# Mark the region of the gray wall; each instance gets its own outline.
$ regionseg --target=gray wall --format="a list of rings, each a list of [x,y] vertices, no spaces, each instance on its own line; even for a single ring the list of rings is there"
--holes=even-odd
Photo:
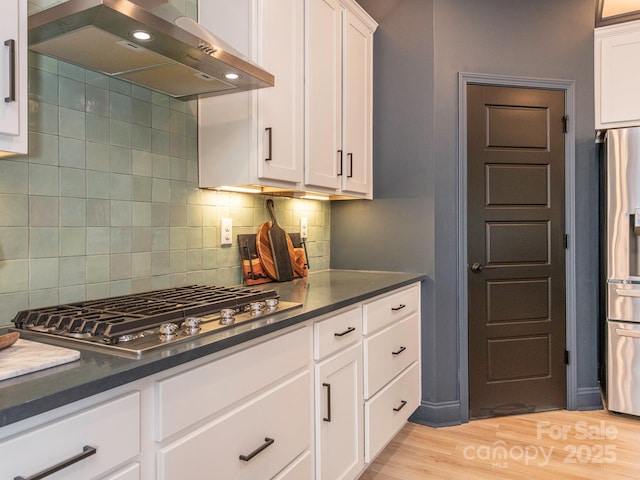
[[[597,170],[597,161],[594,143],[593,78],[593,28],[594,2],[581,0],[541,0],[534,2],[500,0],[358,0],[379,23],[374,50],[374,202],[334,202],[332,213],[331,267],[425,272],[430,277],[423,287],[423,402],[415,420],[438,425],[455,423],[467,417],[460,407],[457,317],[457,215],[458,173],[457,169],[458,73],[463,72],[571,80],[576,82],[576,198],[577,316],[578,408],[597,407]]]

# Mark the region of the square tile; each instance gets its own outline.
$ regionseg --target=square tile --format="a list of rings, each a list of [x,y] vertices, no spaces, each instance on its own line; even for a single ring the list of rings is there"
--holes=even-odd
[[[107,172],[111,170],[110,150],[109,145],[101,143],[87,142],[87,170],[98,170],[103,172]]]
[[[86,102],[85,109],[86,113],[98,116],[106,117],[109,116],[110,102],[110,90],[87,84],[86,89]]]
[[[60,226],[86,226],[86,199],[82,198],[74,198],[60,197]]]
[[[111,145],[110,150],[110,163],[111,171],[116,173],[131,174],[132,172],[132,150],[129,148],[120,147]]]
[[[130,227],[132,220],[132,202],[128,201],[111,200],[111,227]]]
[[[29,114],[28,123],[30,132],[34,132],[45,133],[54,135],[58,135],[59,129],[59,108],[57,104],[53,105],[45,102],[29,99]]]
[[[7,260],[3,261],[0,261],[0,291],[4,293],[22,292],[27,290],[29,285],[28,281],[29,277],[29,260]]]
[[[118,254],[116,255],[111,255],[110,261],[111,281],[120,280],[131,279],[132,269],[132,259],[131,254]]]
[[[2,159],[0,162],[0,193],[9,194],[28,194],[29,188],[29,173],[28,164],[24,162],[17,162],[6,159]]]
[[[84,140],[86,137],[85,113],[83,108],[82,111],[74,110],[60,106],[59,111],[59,134],[60,136]]]
[[[112,145],[129,148],[131,148],[132,142],[131,127],[131,123],[118,120],[114,119],[110,119],[110,139],[109,143]]]
[[[34,132],[29,132],[29,162],[33,163],[49,165],[59,165],[59,138],[57,135],[45,134]]]
[[[83,198],[86,197],[86,170],[74,168],[60,167],[59,169],[60,183],[60,195],[68,197],[79,197]]]
[[[162,251],[160,252],[152,252],[151,263],[151,274],[154,276],[170,274],[170,253],[167,251]]]
[[[86,156],[85,149],[85,141],[81,140],[64,137],[59,137],[59,165],[62,166],[82,169],[86,168],[86,164],[85,160]]]
[[[132,237],[132,232],[130,227],[116,227],[111,229],[111,253],[131,253]]]
[[[99,199],[89,198],[87,201],[87,226],[92,227],[96,226],[97,227],[101,226],[104,227],[110,226],[111,222],[111,202],[107,199]]]
[[[116,78],[110,77],[109,80],[109,87],[111,91],[117,92],[126,95],[130,96],[131,94],[132,84],[130,83]]]
[[[58,287],[59,281],[59,258],[43,258],[41,259],[31,259],[29,262],[29,290],[35,290],[53,288]]]
[[[152,167],[153,163],[152,156],[151,152],[134,149],[132,152],[132,173],[135,175],[151,177],[152,175]]]
[[[59,61],[58,72],[61,77],[65,77],[79,81],[85,83],[86,80],[85,69],[76,65],[62,61]]]
[[[9,227],[16,226],[28,226],[28,195],[0,194],[0,226],[5,226]]]
[[[57,227],[31,227],[29,230],[29,237],[28,242],[24,245],[28,245],[29,255],[30,258],[44,258],[59,257],[59,231]]]
[[[132,278],[149,277],[151,274],[151,252],[145,252],[143,253],[136,253],[132,254]]]
[[[140,227],[151,227],[151,203],[145,202],[132,202],[132,222],[133,226]]]
[[[134,201],[147,202],[151,202],[152,198],[152,179],[148,177],[136,176],[134,175],[132,178],[132,198]]]
[[[148,101],[143,101],[143,100],[134,98],[132,101],[132,123],[138,125],[148,127],[152,127],[152,104]]]
[[[61,76],[59,78],[59,99],[58,104],[62,107],[69,108],[74,110],[85,111],[85,84],[83,80],[82,82]]]
[[[111,92],[110,99],[110,118],[120,120],[131,123],[132,119],[132,101],[131,96],[122,94],[117,92]]]
[[[170,244],[170,227],[152,227],[152,251],[162,251],[169,250]]]
[[[130,175],[116,173],[112,173],[110,178],[111,186],[111,199],[118,200],[130,200],[132,197],[132,176]]]
[[[25,227],[0,227],[0,261],[23,259],[28,258],[29,252],[29,230]]]
[[[29,193],[32,195],[59,196],[59,190],[58,167],[45,165],[31,164],[29,166]]]
[[[86,257],[82,256],[75,257],[60,258],[60,286],[84,285],[86,282]]]
[[[169,202],[171,201],[171,194],[170,181],[165,179],[153,178],[152,183],[152,200],[155,204],[156,202],[160,203]]]
[[[152,229],[149,227],[132,227],[132,252],[152,252]]]
[[[145,151],[151,151],[151,128],[144,126],[132,124],[131,128],[132,130],[132,148],[135,149]]]
[[[158,178],[171,179],[171,160],[169,156],[157,154],[153,154],[152,157],[153,164],[153,168],[152,173],[153,173],[153,177]]]
[[[29,225],[33,227],[49,226],[53,226],[57,227],[59,223],[59,197],[43,196],[37,196],[33,195],[29,197]]]
[[[44,102],[53,105],[58,105],[58,75],[37,68],[29,67],[29,98],[38,101]]]
[[[103,171],[99,171],[87,170],[86,174],[87,184],[87,198],[105,199],[109,199],[111,194],[111,174]]]
[[[61,227],[59,231],[60,237],[60,257],[71,256],[78,256],[86,254],[86,246],[87,242],[86,237],[87,233],[87,229],[82,227]]]
[[[89,255],[106,254],[110,253],[111,243],[111,233],[109,227],[88,227],[86,230],[86,254]]]
[[[152,211],[152,226],[166,226],[166,227],[170,226],[170,204],[164,204],[152,203],[151,207]]]
[[[91,283],[106,282],[110,280],[110,255],[90,255],[86,257],[86,282]]]
[[[86,140],[89,142],[93,142],[103,144],[109,144],[110,140],[110,122],[108,117],[99,116],[91,113],[86,113]]]

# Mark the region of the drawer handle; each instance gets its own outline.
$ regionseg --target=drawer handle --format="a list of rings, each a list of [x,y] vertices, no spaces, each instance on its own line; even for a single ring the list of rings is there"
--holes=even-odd
[[[331,385],[328,383],[323,383],[322,386],[327,388],[327,417],[323,417],[323,421],[327,422],[331,422]]]
[[[264,450],[274,443],[274,439],[266,437],[265,436],[264,442],[266,442],[248,455],[247,456],[243,455],[240,455],[239,458],[240,460],[248,462],[249,461]]]
[[[397,351],[391,353],[394,355],[398,355],[405,351],[406,349],[406,347],[402,346],[404,347],[402,347]]]
[[[334,336],[339,337],[341,337],[356,330],[355,327],[348,327],[348,329],[340,333],[334,333]]]
[[[392,307],[391,310],[394,311],[398,311],[405,308],[406,306],[405,304],[401,304],[397,307]]]
[[[72,457],[49,468],[29,477],[18,476],[13,478],[15,480],[40,480],[55,473],[84,459],[97,453],[97,448],[89,446],[84,446],[82,453],[79,454]]]
[[[9,39],[4,42],[5,46],[9,47],[9,69],[10,81],[9,96],[3,100],[7,103],[16,101],[16,62],[15,39]]]
[[[400,406],[392,409],[394,410],[392,411],[398,412],[404,408],[407,403],[407,401],[402,400]]]

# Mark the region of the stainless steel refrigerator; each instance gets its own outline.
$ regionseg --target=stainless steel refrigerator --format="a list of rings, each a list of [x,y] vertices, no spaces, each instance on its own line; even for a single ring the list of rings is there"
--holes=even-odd
[[[603,157],[604,188],[602,249],[604,262],[602,269],[605,276],[605,313],[606,321],[602,329],[606,339],[603,343],[606,350],[606,386],[607,408],[612,411],[640,415],[640,127],[608,130],[605,134]]]

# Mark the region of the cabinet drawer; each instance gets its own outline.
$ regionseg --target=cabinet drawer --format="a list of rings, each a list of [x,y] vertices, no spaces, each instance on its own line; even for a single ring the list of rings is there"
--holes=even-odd
[[[140,466],[137,462],[105,478],[104,480],[140,480]]]
[[[362,311],[360,305],[337,314],[325,320],[320,321],[314,324],[314,359],[318,360],[326,357],[341,349],[361,340],[362,330]]]
[[[313,478],[312,464],[311,459],[311,453],[308,451],[297,459],[290,465],[277,475],[273,480],[304,480]]]
[[[420,300],[420,295],[419,284],[415,284],[407,288],[379,298],[365,304],[363,308],[363,333],[367,335],[372,333],[403,318],[419,312]]]
[[[370,400],[365,403],[365,462],[371,462],[404,424],[419,405],[420,389],[419,367],[416,361],[392,382],[384,388]]]
[[[419,358],[419,342],[418,315],[415,314],[370,337],[365,338],[364,345],[364,366],[365,370],[364,383],[364,398],[369,398],[376,393],[379,389],[390,381],[399,373]]]
[[[83,480],[94,478],[136,456],[140,448],[140,392],[134,392],[21,435],[12,438],[0,443],[0,478],[30,477],[82,453],[85,446],[96,448],[97,452],[47,477],[52,480]]]
[[[270,479],[283,469],[310,446],[311,424],[311,374],[308,370],[289,380],[274,390],[269,391],[164,448],[158,452],[158,480],[172,480],[187,477],[191,480],[227,479],[242,480]],[[244,461],[239,456],[246,456]]]
[[[161,441],[173,434],[208,417],[216,412],[237,402],[304,367],[310,362],[310,327],[305,327],[290,333],[191,370],[157,382],[155,387],[158,406],[156,413],[156,441]]]

